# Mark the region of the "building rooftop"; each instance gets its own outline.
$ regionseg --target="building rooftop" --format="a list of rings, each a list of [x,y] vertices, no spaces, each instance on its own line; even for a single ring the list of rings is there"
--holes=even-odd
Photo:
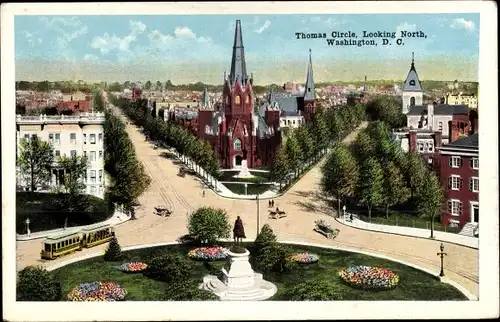
[[[477,150],[479,147],[479,140],[478,133],[476,133],[471,135],[460,138],[443,146],[442,148],[469,148]]]
[[[434,115],[448,115],[465,114],[469,114],[469,109],[467,105],[456,105],[440,104],[434,106]],[[428,105],[416,105],[411,107],[411,108],[407,115],[423,115],[421,114],[427,115]]]

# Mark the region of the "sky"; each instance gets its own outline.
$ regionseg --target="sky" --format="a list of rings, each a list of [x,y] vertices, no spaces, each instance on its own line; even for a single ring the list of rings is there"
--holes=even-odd
[[[253,72],[256,84],[283,83],[287,81],[305,82],[309,50],[311,48],[315,82],[361,80],[365,75],[370,79],[404,79],[409,68],[413,51],[418,73],[422,80],[452,80],[477,81],[479,49],[479,14],[450,14],[410,14],[268,15],[200,15],[72,16],[16,16],[14,22],[16,80],[46,80],[123,81],[150,80],[154,82],[170,80],[175,84],[202,82],[212,84],[221,84],[224,72],[230,69],[235,21],[241,19],[247,68],[248,73]],[[352,32],[358,36],[352,40],[374,39],[378,46],[330,46],[324,38],[297,39],[296,32],[307,34],[326,34],[327,38],[332,39],[332,32]],[[422,32],[424,37],[402,39],[404,45],[396,46],[396,39],[390,39],[392,46],[383,46],[380,38],[362,38],[363,32],[395,32],[398,39],[401,31]]]

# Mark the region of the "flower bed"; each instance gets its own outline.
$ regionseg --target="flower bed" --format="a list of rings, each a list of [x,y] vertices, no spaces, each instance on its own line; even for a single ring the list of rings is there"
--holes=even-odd
[[[351,286],[357,288],[371,290],[381,290],[390,289],[396,286],[399,282],[399,276],[390,270],[385,268],[365,266],[353,266],[342,269],[339,273],[340,278],[346,283]]]
[[[68,300],[73,301],[114,301],[123,300],[127,294],[127,292],[124,288],[117,284],[113,282],[108,282],[96,281],[89,283],[83,283],[77,286],[70,291],[67,296]]]
[[[307,252],[303,252],[305,253],[297,253],[291,256],[291,260],[298,263],[307,264],[314,263],[318,261],[319,260],[319,256],[315,254]]]
[[[222,247],[199,247],[194,249],[193,249],[188,252],[188,257],[192,259],[201,260],[221,260],[226,258],[228,250],[226,248]]]
[[[131,273],[135,273],[144,271],[147,267],[147,264],[140,262],[128,262],[130,263],[125,263],[115,268],[123,272]]]

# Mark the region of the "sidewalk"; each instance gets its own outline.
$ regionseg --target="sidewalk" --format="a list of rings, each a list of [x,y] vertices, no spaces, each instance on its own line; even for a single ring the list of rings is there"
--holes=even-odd
[[[430,239],[430,230],[408,227],[384,225],[369,223],[360,220],[354,217],[352,222],[342,217],[334,219],[340,223],[355,228],[366,230],[414,237]],[[479,242],[478,238],[465,236],[452,233],[448,233],[434,230],[434,239],[439,241],[452,243],[476,249],[479,249]]]
[[[51,235],[58,234],[64,232],[76,232],[84,228],[95,226],[101,224],[110,224],[111,226],[115,226],[123,223],[131,219],[131,217],[115,209],[113,216],[105,221],[88,225],[64,228],[50,230],[32,233],[28,237],[27,233],[23,235],[19,234],[16,235],[16,241],[25,241],[38,239],[45,238]]]

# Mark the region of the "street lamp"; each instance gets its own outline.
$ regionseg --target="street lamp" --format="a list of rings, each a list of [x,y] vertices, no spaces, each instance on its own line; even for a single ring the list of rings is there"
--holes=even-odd
[[[346,212],[346,205],[344,204],[342,209],[343,209],[344,220],[345,220]]]
[[[440,252],[437,253],[438,256],[440,256],[440,260],[441,264],[440,272],[439,276],[442,277],[444,277],[445,276],[444,271],[443,259],[446,254],[447,256],[447,253],[444,253],[444,245],[445,244],[441,243],[440,248]]]
[[[259,194],[256,195],[257,209],[257,235],[259,234],[260,226],[260,211],[259,198]]]
[[[27,226],[27,235],[30,236],[30,230],[29,228],[30,220],[28,217],[25,222]]]

